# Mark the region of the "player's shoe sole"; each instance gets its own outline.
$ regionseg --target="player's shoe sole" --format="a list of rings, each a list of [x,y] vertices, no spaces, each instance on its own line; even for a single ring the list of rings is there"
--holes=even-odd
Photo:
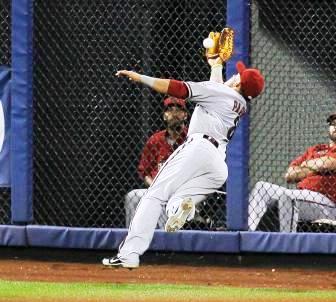
[[[139,267],[139,264],[131,263],[126,262],[120,259],[119,257],[115,256],[116,257],[109,258],[105,258],[102,260],[102,264],[107,267],[122,267],[130,269],[134,269]]]
[[[194,205],[191,198],[187,198],[182,201],[179,207],[179,208],[175,214],[169,217],[165,225],[165,231],[168,232],[174,232],[182,228],[186,221],[189,215],[193,210]]]

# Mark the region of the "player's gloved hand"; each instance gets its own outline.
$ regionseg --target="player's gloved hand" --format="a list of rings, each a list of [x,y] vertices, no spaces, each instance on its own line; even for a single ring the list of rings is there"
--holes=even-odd
[[[219,44],[218,49],[219,47],[219,56],[222,60],[224,62],[228,61],[231,57],[233,53],[234,47],[234,32],[232,28],[228,27],[227,27],[222,30],[222,31],[220,35]]]
[[[210,32],[208,38],[211,38],[214,42],[214,46],[210,48],[206,48],[205,55],[211,67],[214,64],[218,64],[221,62],[212,63],[212,60],[210,64],[209,60],[217,59],[219,57],[222,61],[222,63],[225,62],[230,59],[233,53],[234,45],[234,32],[232,28],[226,27],[221,31],[223,32]]]

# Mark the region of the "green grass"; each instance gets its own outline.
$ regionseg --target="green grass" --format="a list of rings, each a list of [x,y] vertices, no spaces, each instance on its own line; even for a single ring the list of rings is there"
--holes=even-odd
[[[22,298],[25,301],[124,301],[198,301],[336,301],[336,291],[304,291],[265,289],[236,288],[226,287],[200,286],[176,285],[136,285],[96,283],[59,283],[8,281],[0,280],[0,301],[17,301]]]

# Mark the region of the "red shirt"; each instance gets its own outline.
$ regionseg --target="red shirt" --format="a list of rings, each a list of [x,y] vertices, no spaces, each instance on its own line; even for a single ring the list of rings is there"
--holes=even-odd
[[[336,203],[336,173],[325,173],[323,174],[309,176],[302,180],[297,184],[297,189],[307,189],[313,191],[318,192],[324,195]],[[336,158],[336,146],[331,147],[325,144],[320,144],[308,148],[304,154],[295,159],[291,162],[290,166],[299,166],[304,161],[312,159],[315,159],[326,156]]]
[[[167,140],[169,136],[167,130],[160,131],[155,133],[149,138],[144,147],[138,167],[138,171],[141,177],[150,176],[153,178],[155,177],[160,167],[168,158],[172,154],[175,149],[185,141],[187,134],[187,128],[184,128],[182,134],[173,145],[169,144]]]

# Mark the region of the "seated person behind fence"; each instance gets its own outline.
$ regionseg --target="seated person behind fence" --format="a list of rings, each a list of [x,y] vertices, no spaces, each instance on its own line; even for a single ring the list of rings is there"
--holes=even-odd
[[[172,97],[164,99],[164,107],[163,120],[167,129],[155,133],[149,138],[144,147],[138,167],[138,171],[140,176],[143,180],[146,187],[150,186],[159,169],[176,148],[183,143],[186,138],[187,133],[187,129],[185,124],[188,117],[185,100]],[[126,223],[126,227],[129,227],[130,222],[134,215],[137,205],[147,189],[136,189],[126,194],[125,199]],[[158,227],[163,229],[167,218],[164,210],[163,210],[158,222]]]
[[[297,189],[293,190],[269,183],[261,181],[257,183],[253,189],[249,198],[249,212],[248,223],[250,231],[255,231],[262,217],[265,213],[268,207],[278,202],[280,229],[281,232],[287,232],[296,231],[298,220],[305,221],[313,221],[321,219],[336,220],[336,113],[329,115],[327,120],[329,127],[329,136],[330,140],[329,144],[319,144],[308,148],[305,153],[291,162],[284,179],[289,183],[296,183]]]

